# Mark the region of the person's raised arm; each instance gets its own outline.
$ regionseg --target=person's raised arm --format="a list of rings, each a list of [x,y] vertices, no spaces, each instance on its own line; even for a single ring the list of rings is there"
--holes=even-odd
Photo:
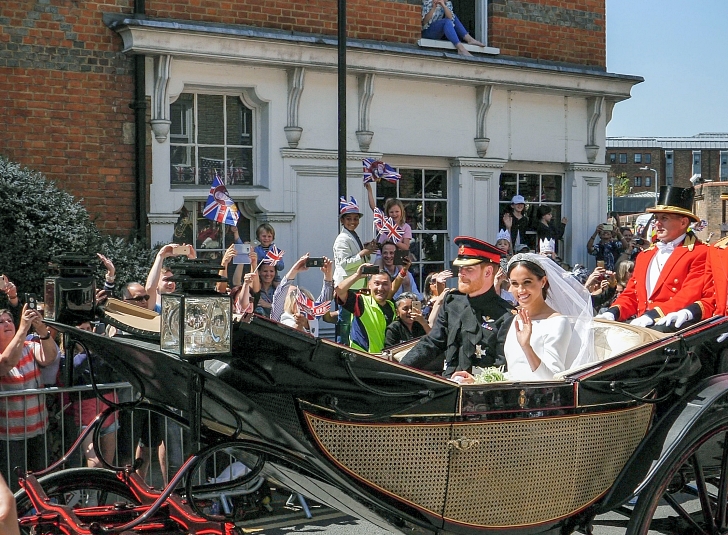
[[[233,259],[236,254],[235,244],[231,244],[225,252],[221,261],[221,268],[218,273],[220,277],[221,275],[227,279],[225,281],[221,281],[216,284],[216,291],[220,293],[225,293],[228,285],[227,281],[228,269],[230,263]]]
[[[603,228],[602,224],[599,224],[592,235],[589,239],[586,246],[588,254],[592,255],[596,254],[593,249],[595,239],[601,232]]]
[[[333,277],[334,265],[333,261],[324,256],[323,259],[324,265],[320,268],[323,273],[323,280],[321,292],[318,299],[319,304],[333,299],[334,294]]]
[[[357,269],[357,271],[343,280],[336,286],[334,290],[337,298],[340,302],[344,303],[347,301],[348,293],[352,285],[357,281],[363,277],[362,273],[362,269],[366,266],[372,266],[374,264],[366,263],[361,265]]]
[[[367,182],[365,185],[366,190],[367,188],[367,193],[369,205],[371,210],[374,211],[376,207],[376,203],[374,197],[373,191],[372,189],[371,182]]]
[[[22,353],[26,335],[30,327],[35,314],[38,314],[33,310],[28,308],[26,303],[23,307],[21,314],[19,326],[12,340],[0,354],[0,376],[5,376],[10,370],[16,366],[22,357]]]
[[[31,324],[39,338],[42,351],[38,354],[34,354],[35,358],[39,365],[46,366],[54,362],[59,354],[59,348],[52,336],[52,334],[48,327],[43,323],[41,314],[36,310],[31,310],[34,314],[31,318]]]

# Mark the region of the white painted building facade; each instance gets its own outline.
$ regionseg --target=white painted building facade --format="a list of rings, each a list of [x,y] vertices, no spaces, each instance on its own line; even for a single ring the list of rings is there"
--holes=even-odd
[[[361,158],[376,157],[406,172],[402,192],[416,236],[424,249],[414,255],[432,269],[449,263],[456,251],[450,240],[457,235],[472,235],[494,243],[502,208],[516,191],[532,202],[553,204],[556,215],[568,217],[563,256],[568,263],[586,263],[585,245],[592,229],[606,217],[608,168],[605,162],[605,132],[614,104],[629,97],[631,88],[642,78],[485,56],[468,59],[406,45],[351,42],[347,52],[348,194],[357,198],[365,213],[359,232],[364,240],[372,237],[372,219],[362,181]],[[285,250],[288,265],[307,251],[313,256],[329,255],[337,231],[337,52],[334,39],[280,33],[124,19],[111,25],[123,38],[125,52],[147,54],[147,92],[152,102],[152,183],[149,197],[152,243],[171,241],[182,205],[194,213],[195,203],[204,202],[210,190],[202,175],[207,148],[197,127],[214,120],[201,114],[202,104],[225,103],[219,116],[229,122],[237,120],[240,103],[250,128],[243,143],[225,139],[225,158],[216,159],[225,169],[229,192],[250,222],[251,234],[259,223],[269,221],[276,229],[276,243]],[[319,278],[312,275],[301,282],[311,288]],[[424,242],[441,244],[425,254]],[[234,160],[241,155],[245,166]]]

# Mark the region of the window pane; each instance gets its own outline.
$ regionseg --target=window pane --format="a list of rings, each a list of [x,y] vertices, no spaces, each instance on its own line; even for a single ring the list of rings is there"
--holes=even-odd
[[[194,127],[193,122],[194,118],[193,114],[194,96],[193,94],[182,93],[174,103],[170,104],[170,118],[171,122],[170,129],[170,138],[173,143],[193,143],[193,139]]]
[[[199,150],[199,184],[211,184],[214,177],[217,174],[224,179],[225,175],[225,170],[224,147],[201,147]]]
[[[383,180],[376,184],[376,197],[378,201],[377,204],[380,208],[383,208],[386,199],[393,198],[397,198],[397,185],[393,183]],[[367,199],[362,199],[363,207],[368,203]],[[401,180],[405,179],[404,174]]]
[[[635,153],[634,156],[634,163],[641,163],[642,161],[642,155],[639,153]]]
[[[500,178],[500,201],[507,201],[510,205],[510,201],[517,193],[517,179],[516,174],[512,173],[501,173]]]
[[[427,171],[426,169],[424,179],[424,196],[427,198],[447,199],[446,180],[446,171]]]
[[[540,176],[536,174],[519,174],[518,193],[524,197],[527,203],[534,202],[539,203],[540,189],[539,184],[540,180]]]
[[[561,175],[542,175],[542,202],[561,202],[562,198],[562,179]]]
[[[200,94],[198,97],[198,144],[210,144],[223,145],[225,141],[224,136],[223,95],[208,95]]]
[[[252,148],[228,148],[228,161],[231,163],[227,170],[227,177],[226,184],[249,185],[253,184]]]
[[[648,154],[644,154],[644,163],[649,164],[651,163],[651,154],[647,153]]]
[[[252,111],[243,104],[239,97],[227,96],[226,101],[227,125],[227,134],[226,143],[229,145],[235,145],[252,146]]]
[[[620,153],[619,156],[619,163],[622,164],[626,164],[627,162],[627,154],[625,153]]]
[[[422,202],[418,201],[405,201],[406,221],[410,226],[413,231],[417,230],[421,230],[425,228],[424,225]]]
[[[425,228],[429,230],[447,230],[447,204],[443,201],[425,201]]]
[[[402,177],[399,182],[399,198],[414,198],[418,199],[422,197],[422,179],[423,173],[421,169],[400,169],[399,171]]]
[[[420,245],[421,256],[420,261],[427,261],[442,262],[444,258],[444,243],[446,235],[444,234],[434,234],[421,233],[416,235],[418,241]]]
[[[170,171],[170,184],[191,184],[195,183],[195,176],[196,148],[193,146],[170,146],[170,153],[171,166]]]

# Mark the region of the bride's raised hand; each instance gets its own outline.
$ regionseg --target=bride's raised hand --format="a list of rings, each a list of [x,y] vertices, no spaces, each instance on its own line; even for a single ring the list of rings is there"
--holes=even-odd
[[[530,347],[530,340],[532,332],[532,325],[528,311],[525,309],[519,309],[516,319],[514,318],[515,323],[516,337],[518,342],[521,347]]]

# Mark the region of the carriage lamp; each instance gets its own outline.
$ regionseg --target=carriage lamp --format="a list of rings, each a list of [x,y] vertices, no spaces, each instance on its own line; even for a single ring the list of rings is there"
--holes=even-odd
[[[44,319],[74,325],[95,319],[95,300],[96,288],[92,264],[93,259],[87,256],[64,253],[52,259],[49,265],[49,276],[44,279]]]
[[[175,293],[161,295],[161,312],[160,343],[161,349],[175,354],[187,359],[208,358],[231,355],[232,337],[232,304],[230,296],[215,292],[214,284],[226,279],[218,275],[219,266],[204,259],[193,259],[179,262],[172,267],[174,274],[170,279],[176,283]]]

